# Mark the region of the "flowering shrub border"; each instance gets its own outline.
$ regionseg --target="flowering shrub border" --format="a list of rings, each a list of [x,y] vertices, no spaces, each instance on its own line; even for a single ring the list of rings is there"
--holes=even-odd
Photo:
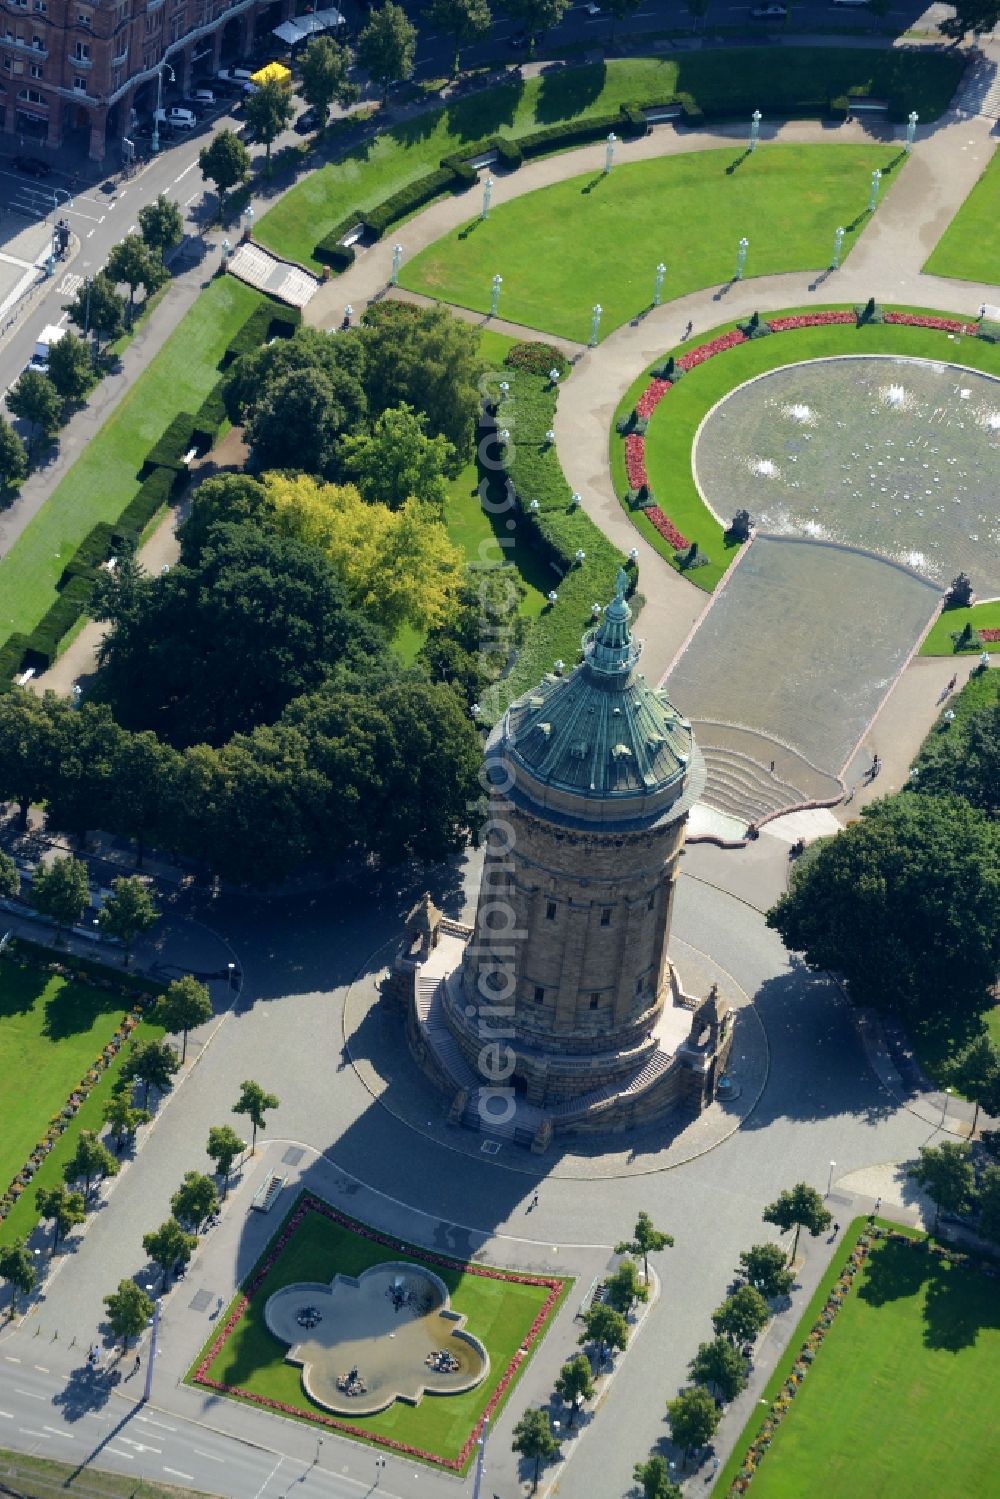
[[[830,325],[857,326],[857,315],[853,309],[833,309],[768,319],[766,326],[773,333]],[[884,314],[883,323],[917,327],[976,337],[979,323],[927,314],[888,311]],[[677,378],[711,358],[747,341],[747,336],[738,327],[692,349],[675,360]],[[625,466],[629,489],[637,491],[649,484],[645,458],[645,434],[632,431],[625,436]],[[651,379],[636,403],[635,415],[638,420],[648,421],[675,381],[658,375]],[[644,512],[658,532],[674,550],[684,550],[691,544],[658,505],[644,507]],[[984,641],[994,643],[1000,640],[1000,630],[979,631]]]
[[[470,1263],[413,1246],[363,1224],[310,1194],[305,1192],[251,1274],[219,1334],[198,1363],[192,1378],[195,1384],[243,1399],[261,1407],[311,1421],[336,1431],[374,1443],[459,1473],[471,1457],[485,1420],[493,1416],[544,1329],[567,1284],[564,1278],[537,1276]],[[267,1397],[247,1389],[211,1378],[207,1372],[218,1357],[250,1305],[250,1301],[308,1214],[317,1213],[362,1238],[408,1255],[418,1262],[438,1266],[489,1279],[548,1288],[549,1293],[523,1341],[508,1364],[457,1456],[450,1459],[335,1417]]]
[[[33,951],[33,944],[22,944],[15,940],[3,956],[3,962],[22,968],[31,968],[96,988],[119,994],[123,999],[132,1001],[131,1010],[125,1014],[101,1052],[76,1087],[72,1090],[60,1112],[50,1118],[43,1137],[35,1146],[0,1198],[0,1223],[4,1220],[30,1184],[46,1157],[69,1126],[82,1105],[142,1018],[150,996],[120,980],[114,971],[108,969],[106,976],[95,974],[89,964],[87,970],[77,970],[70,961],[50,960],[43,956],[44,949]]]
[[[980,638],[984,643],[995,643],[1000,642],[1000,628],[980,628],[978,631]]]

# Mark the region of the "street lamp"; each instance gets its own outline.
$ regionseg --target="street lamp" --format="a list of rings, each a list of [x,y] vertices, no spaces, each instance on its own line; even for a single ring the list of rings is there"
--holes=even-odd
[[[738,281],[742,279],[746,262],[749,245],[748,238],[744,236],[740,240],[738,246],[736,268],[734,279]]]
[[[906,151],[909,152],[914,144],[916,128],[920,117],[916,111],[912,111],[908,116],[905,146]]]
[[[589,341],[590,347],[596,347],[598,340],[601,317],[603,308],[598,302],[592,309],[592,323],[590,339]]]
[[[151,1398],[154,1365],[157,1352],[157,1343],[161,1306],[161,1297],[154,1297],[151,1340],[148,1356],[143,1401],[147,1401]],[[145,1287],[147,1293],[153,1293],[154,1287],[150,1284]]]
[[[492,288],[490,308],[490,316],[496,316],[498,309],[501,289],[503,282],[502,276],[498,273],[493,276],[492,281]]]
[[[838,226],[835,232],[833,255],[831,262],[831,269],[835,269],[839,268],[840,260],[845,232],[844,227]]]
[[[827,1190],[826,1195],[829,1196],[832,1189],[833,1173],[836,1166],[836,1162],[832,1160],[829,1163],[829,1172]]]
[[[394,286],[398,284],[398,279],[403,257],[404,250],[402,245],[398,243],[393,247],[391,275],[391,284]]]
[[[176,82],[176,75],[173,69],[164,61],[157,67],[157,92],[151,143],[151,150],[154,155],[160,151],[160,140],[159,131],[160,115],[162,104],[162,91],[163,73],[164,69],[169,73],[171,82]]]
[[[873,214],[877,206],[881,173],[880,169],[877,168],[873,170],[871,177],[871,188],[868,206],[868,212]]]
[[[374,1487],[379,1487],[382,1474],[386,1466],[386,1458],[381,1455],[376,1455],[375,1460],[375,1478]]]
[[[610,173],[613,165],[615,145],[617,144],[617,137],[613,131],[607,136],[606,149],[606,158],[604,171],[606,175]]]
[[[483,189],[483,197],[481,214],[481,218],[484,222],[488,218],[490,209],[492,193],[494,182],[491,176],[487,175],[484,182]]]
[[[243,214],[245,231],[248,238],[251,235],[255,216],[254,210],[251,204],[247,204]]]
[[[659,306],[661,302],[661,295],[666,269],[665,264],[661,262],[656,266],[653,302],[653,306]]]
[[[762,116],[760,110],[756,108],[751,117],[751,124],[749,142],[749,151],[752,152],[756,150],[759,138],[759,133]]]

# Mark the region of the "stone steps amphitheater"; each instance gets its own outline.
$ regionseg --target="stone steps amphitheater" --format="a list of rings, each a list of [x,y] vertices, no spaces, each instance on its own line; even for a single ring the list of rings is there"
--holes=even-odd
[[[695,731],[705,762],[708,779],[701,800],[707,806],[753,825],[795,808],[811,805],[831,805],[840,800],[844,790],[838,778],[812,765],[799,752],[753,729],[706,720],[693,720]]]

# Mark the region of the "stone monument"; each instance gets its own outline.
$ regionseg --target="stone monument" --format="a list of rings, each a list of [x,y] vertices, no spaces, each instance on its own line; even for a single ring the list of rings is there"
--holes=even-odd
[[[711,1102],[732,1042],[733,1014],[715,992],[702,1002],[684,994],[667,954],[673,899],[688,812],[704,788],[705,769],[689,723],[638,670],[640,647],[632,636],[624,570],[600,623],[583,638],[583,662],[565,676],[552,674],[509,708],[486,741],[485,769],[490,791],[484,862],[474,926],[441,917],[428,898],[413,912],[387,988],[407,1005],[409,1042],[420,1064],[452,1098],[452,1119],[544,1150],[555,1133],[614,1130],[682,1108],[694,1114]]]

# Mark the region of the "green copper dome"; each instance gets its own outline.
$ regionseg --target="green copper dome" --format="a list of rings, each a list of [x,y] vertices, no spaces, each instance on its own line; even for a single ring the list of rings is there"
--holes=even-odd
[[[630,635],[631,612],[625,600],[626,573],[620,572],[615,598],[609,603],[599,625],[584,637],[584,661],[566,676],[547,675],[534,691],[511,705],[502,724],[499,748],[538,784],[589,799],[643,801],[673,787],[677,793],[700,793],[704,773],[689,721],[681,717],[663,690],[651,686],[637,669],[640,648]],[[689,806],[695,795],[683,794],[684,806]],[[623,805],[621,815],[628,817],[632,809]]]

